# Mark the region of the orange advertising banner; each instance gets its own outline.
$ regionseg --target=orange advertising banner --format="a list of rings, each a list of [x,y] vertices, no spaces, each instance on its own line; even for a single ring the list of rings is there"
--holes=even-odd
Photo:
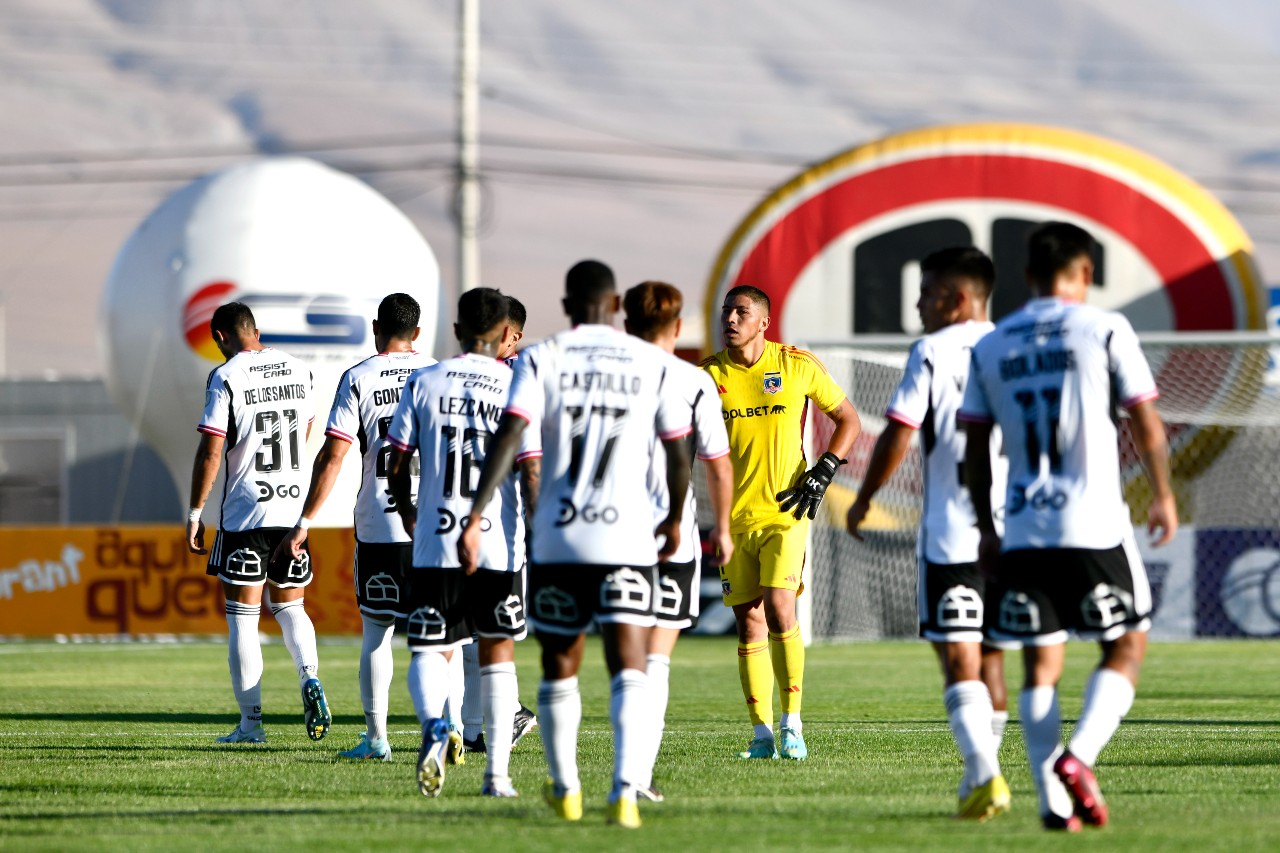
[[[70,635],[225,634],[224,600],[218,580],[205,574],[207,557],[188,552],[183,528],[174,526],[0,527],[0,635],[40,637]],[[353,563],[355,540],[351,529],[312,529],[309,535],[314,577],[306,592],[306,608],[320,634],[359,634],[361,622],[354,596]],[[262,619],[261,626],[264,631],[278,631],[273,619]]]

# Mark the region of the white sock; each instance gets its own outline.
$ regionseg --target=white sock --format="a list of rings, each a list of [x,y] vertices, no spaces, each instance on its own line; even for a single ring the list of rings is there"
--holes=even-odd
[[[1053,765],[1062,752],[1060,715],[1056,688],[1051,685],[1022,689],[1019,699],[1019,708],[1027,753],[1033,779],[1039,798],[1039,809],[1042,817],[1052,814],[1065,818],[1073,814],[1073,805],[1068,792],[1053,771]]]
[[[360,692],[369,740],[385,740],[387,736],[387,714],[389,695],[394,669],[391,641],[394,630],[394,622],[362,613],[363,633],[359,673]]]
[[[771,740],[775,739],[771,725],[767,723],[753,724],[753,737]]]
[[[649,733],[650,737],[647,760],[648,775],[641,780],[641,787],[652,787],[652,770],[658,756],[665,727],[665,719],[669,698],[670,656],[652,653],[647,655],[646,670],[653,718]]]
[[[1082,713],[1070,741],[1070,750],[1074,756],[1090,767],[1094,766],[1099,754],[1118,728],[1122,719],[1131,708],[1135,697],[1135,688],[1128,679],[1115,670],[1099,667],[1091,676],[1086,686]]]
[[[481,669],[479,661],[479,641],[474,641],[462,648],[463,683],[463,696],[460,713],[464,737],[470,740],[476,739],[484,729],[485,717]]]
[[[430,720],[443,717],[446,703],[449,697],[450,672],[450,662],[439,651],[414,649],[408,671],[408,687],[420,726],[425,724]]]
[[[241,713],[240,729],[246,733],[262,722],[261,695],[261,679],[263,671],[263,661],[258,631],[261,605],[255,604],[251,605],[228,601],[225,605],[229,633],[228,644],[228,662],[233,690]]]
[[[1007,710],[993,710],[992,719],[992,730],[995,740],[995,745],[997,752],[1001,746],[1006,727],[1009,719],[1009,714]]]
[[[779,722],[779,728],[789,728],[793,730],[797,733],[802,733],[803,729],[803,724],[800,714],[795,712],[782,712]]]
[[[579,790],[581,786],[577,763],[577,739],[582,717],[582,705],[577,676],[566,679],[541,681],[538,693],[539,731],[552,780],[566,792]]]
[[[511,752],[514,721],[514,709],[518,707],[516,671],[514,662],[492,664],[481,668],[479,674],[482,687],[478,692],[482,694],[484,700],[475,702],[483,705],[483,720],[487,757],[486,775],[495,780],[509,780],[509,761]]]
[[[305,611],[303,598],[281,603],[271,603],[270,608],[282,631],[284,642],[292,657],[300,679],[300,684],[318,675],[318,656],[315,631],[311,620]]]
[[[448,720],[451,727],[457,730],[466,737],[463,721],[463,711],[466,691],[464,659],[463,650],[467,647],[455,648],[453,656],[449,662],[450,667],[448,674],[449,681],[448,696],[443,713],[444,718]]]
[[[615,769],[611,802],[625,792],[634,797],[634,790],[652,776],[651,750],[647,748],[652,741],[652,726],[646,718],[650,705],[646,674],[640,670],[623,669],[611,679],[610,715],[614,733]]]
[[[986,685],[979,680],[956,682],[945,689],[943,698],[948,715],[949,724],[964,762],[965,776],[961,790],[966,792],[989,781],[1000,772],[990,718],[992,712],[991,699]]]

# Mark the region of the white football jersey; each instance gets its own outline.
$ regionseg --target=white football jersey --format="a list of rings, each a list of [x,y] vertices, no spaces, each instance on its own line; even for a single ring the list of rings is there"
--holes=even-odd
[[[958,427],[956,417],[962,401],[974,344],[995,327],[991,322],[968,322],[949,325],[917,341],[911,350],[902,379],[889,404],[885,416],[920,432],[924,494],[918,548],[930,563],[951,565],[976,562],[980,536],[976,526],[976,516],[963,474],[966,436]],[[992,431],[992,477],[991,504],[999,522],[1003,515],[1006,467],[1000,452],[999,429]]]
[[[662,439],[682,438],[691,431],[689,411],[666,384],[670,356],[655,346],[608,326],[583,324],[526,349],[519,360],[507,411],[530,422],[525,432],[539,432],[544,453],[540,493],[533,521],[532,562],[649,567],[657,563],[657,549],[648,483],[655,433]]]
[[[226,467],[220,526],[223,530],[235,532],[268,527],[293,527],[300,515],[310,479],[311,464],[306,452],[307,433],[313,418],[312,373],[299,359],[271,347],[255,351],[243,350],[208,374],[205,408],[197,430],[225,438]]]
[[[709,373],[672,355],[668,361],[666,383],[679,400],[692,426],[690,458],[709,460],[727,456],[729,452],[728,435],[725,427],[717,388]],[[670,500],[666,479],[666,456],[664,447],[655,434],[653,456],[648,476],[648,486],[654,509],[654,526],[664,520],[669,512]],[[673,564],[700,560],[701,550],[692,477],[687,491],[681,530],[681,539],[677,552],[669,559]]]
[[[396,512],[387,484],[387,463],[392,449],[385,439],[406,381],[415,370],[437,363],[428,354],[413,352],[385,352],[369,357],[346,371],[339,380],[325,435],[358,445],[362,458],[362,479],[354,510],[355,535],[358,541],[368,543],[402,543],[411,541]],[[412,459],[412,486],[416,498],[418,459],[416,455]]]
[[[475,354],[463,354],[415,372],[408,380],[388,432],[387,441],[406,452],[418,450],[420,465],[413,561],[415,568],[460,568],[457,550],[461,521],[470,514],[486,452],[506,405],[513,371],[500,360]],[[513,472],[503,483],[484,513],[479,568],[500,571],[516,571],[525,564],[523,511]],[[528,446],[522,447],[522,458],[529,457]]]
[[[1131,527],[1129,512],[1123,498],[1119,465],[1117,406],[1130,407],[1158,396],[1153,377],[1130,323],[1119,313],[1043,297],[1001,320],[993,331],[974,346],[970,378],[960,416],[961,420],[997,423],[1002,428],[1009,466],[1003,550],[1047,547],[1107,549],[1120,544]]]

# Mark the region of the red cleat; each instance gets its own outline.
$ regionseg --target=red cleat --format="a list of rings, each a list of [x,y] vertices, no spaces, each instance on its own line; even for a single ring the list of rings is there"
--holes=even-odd
[[[1091,769],[1069,752],[1065,752],[1055,763],[1054,771],[1066,787],[1074,802],[1076,815],[1085,823],[1099,827],[1105,826],[1108,821],[1108,810],[1095,776]]]
[[[1070,833],[1075,833],[1080,832],[1082,828],[1082,824],[1080,819],[1074,815],[1064,817],[1054,814],[1049,814],[1042,818],[1043,825],[1046,830],[1057,831],[1064,831]]]

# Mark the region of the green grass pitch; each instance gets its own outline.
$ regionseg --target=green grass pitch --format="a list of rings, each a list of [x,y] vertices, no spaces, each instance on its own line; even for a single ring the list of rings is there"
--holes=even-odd
[[[1280,848],[1280,642],[1153,644],[1133,711],[1099,761],[1099,777],[1112,809],[1112,826],[1069,838],[1041,831],[1017,722],[1010,724],[1000,756],[1015,797],[1011,814],[981,825],[952,820],[959,763],[942,710],[940,680],[928,646],[910,641],[816,647],[808,651],[805,715],[808,762],[743,762],[732,757],[748,738],[731,638],[686,638],[675,652],[667,733],[655,778],[669,799],[663,805],[641,804],[645,827],[635,832],[604,826],[604,803],[611,773],[608,690],[598,643],[591,642],[582,679],[585,713],[580,748],[587,815],[580,824],[559,823],[539,799],[544,765],[540,741],[532,735],[514,752],[512,770],[521,799],[496,802],[478,797],[484,765],[479,756],[448,772],[443,796],[431,801],[418,795],[412,771],[419,737],[404,684],[406,653],[398,643],[391,707],[393,763],[339,763],[335,752],[353,745],[363,724],[356,680],[358,645],[322,644],[320,670],[336,716],[333,732],[319,744],[306,739],[293,667],[279,642],[264,648],[265,746],[215,746],[236,720],[222,644],[0,645],[0,850],[286,850],[333,851],[387,849],[507,851],[648,850],[659,851],[869,849],[954,851],[1004,849],[1179,850],[1256,850]],[[1096,647],[1074,644],[1062,688],[1064,719],[1074,721]],[[536,642],[518,649],[522,699],[533,705],[538,679]],[[1020,677],[1020,663],[1009,661],[1010,680]]]

